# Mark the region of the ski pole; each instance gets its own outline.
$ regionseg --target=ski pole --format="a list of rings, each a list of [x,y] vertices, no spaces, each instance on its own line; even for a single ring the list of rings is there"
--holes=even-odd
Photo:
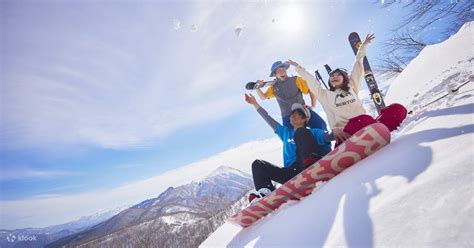
[[[450,89],[447,93],[440,97],[423,106],[423,108],[424,108],[446,97],[449,95],[456,94],[459,90],[462,87],[470,82],[473,82],[474,80],[474,75],[470,75],[468,80],[464,82],[460,85],[457,87],[453,89]],[[410,114],[414,113],[413,112],[413,110],[411,110],[407,113]]]
[[[327,90],[328,88],[328,87],[324,82],[324,81],[321,76],[318,70],[316,70],[315,73],[317,81],[318,81],[324,85]]]
[[[466,81],[457,87],[453,89],[451,89],[444,95],[423,106],[424,107],[426,107],[430,105],[435,102],[436,102],[449,95],[457,93],[461,87],[462,87],[468,83],[474,81],[474,76],[472,75],[468,78],[470,79]]]

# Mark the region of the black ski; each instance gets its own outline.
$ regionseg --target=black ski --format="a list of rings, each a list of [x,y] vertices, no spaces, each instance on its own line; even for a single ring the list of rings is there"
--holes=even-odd
[[[379,114],[380,114],[381,109],[385,107],[385,103],[384,102],[383,97],[379,89],[376,81],[367,59],[367,57],[364,57],[363,63],[365,74],[365,80],[369,89],[371,96],[372,99],[374,103]],[[362,43],[362,42],[357,32],[351,32],[348,38],[354,54],[357,54],[358,50]]]
[[[271,81],[265,81],[261,83],[253,82],[248,82],[245,87],[248,90],[252,90],[262,88],[264,87],[273,85],[275,81],[273,80]]]

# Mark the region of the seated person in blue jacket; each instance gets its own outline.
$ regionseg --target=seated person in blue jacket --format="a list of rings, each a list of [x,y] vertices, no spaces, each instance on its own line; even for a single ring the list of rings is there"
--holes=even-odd
[[[263,160],[255,160],[252,164],[252,170],[253,178],[256,190],[249,195],[249,202],[269,194],[275,189],[272,180],[281,184],[286,182],[331,151],[327,147],[334,139],[333,135],[321,129],[307,127],[307,123],[310,117],[310,113],[306,107],[298,103],[292,104],[290,118],[293,129],[291,129],[282,125],[269,116],[266,110],[262,108],[251,94],[245,94],[245,98],[246,102],[254,106],[257,111],[261,116],[273,130],[283,143],[283,155],[284,167],[279,167]]]

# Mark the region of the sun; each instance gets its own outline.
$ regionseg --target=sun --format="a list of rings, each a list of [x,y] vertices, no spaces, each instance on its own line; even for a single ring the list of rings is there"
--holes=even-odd
[[[304,22],[304,12],[300,9],[298,5],[294,4],[290,4],[292,5],[285,5],[280,7],[277,13],[278,13],[278,17],[276,21],[277,26],[283,30],[284,31],[294,33],[299,31],[303,28]]]

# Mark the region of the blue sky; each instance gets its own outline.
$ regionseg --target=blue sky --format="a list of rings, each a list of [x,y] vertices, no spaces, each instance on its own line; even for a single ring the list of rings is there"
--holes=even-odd
[[[117,187],[126,183],[151,177],[207,157],[249,141],[273,137],[273,133],[243,99],[245,82],[268,78],[270,65],[277,60],[293,59],[312,71],[327,63],[334,66],[350,68],[354,58],[347,41],[347,35],[354,30],[363,35],[374,31],[376,38],[369,49],[369,56],[383,53],[381,41],[388,38],[390,29],[401,17],[403,10],[380,8],[382,4],[371,1],[223,1],[1,1],[2,27],[1,134],[1,200],[11,202],[81,193]],[[280,121],[278,106],[275,101],[266,101],[262,104]],[[243,26],[241,35],[237,36],[234,32],[236,26]],[[2,223],[2,227],[18,227],[13,224]],[[30,226],[43,224],[31,221]]]

